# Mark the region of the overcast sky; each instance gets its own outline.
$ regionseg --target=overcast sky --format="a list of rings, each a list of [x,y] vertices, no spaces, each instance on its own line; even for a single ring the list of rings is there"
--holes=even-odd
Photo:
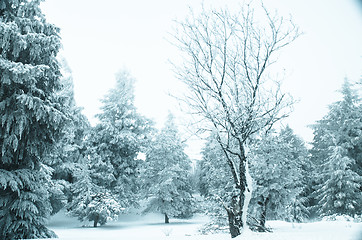
[[[173,111],[175,101],[168,96],[168,92],[177,91],[177,82],[173,74],[171,66],[168,62],[177,54],[176,49],[167,40],[172,29],[174,19],[183,20],[188,12],[188,7],[200,8],[201,0],[107,0],[100,1],[89,0],[47,0],[41,5],[48,21],[60,27],[63,46],[62,54],[66,59],[73,73],[77,105],[84,107],[84,112],[91,121],[97,112],[100,105],[99,100],[115,84],[115,74],[119,69],[126,68],[136,79],[136,106],[142,114],[155,120],[161,126],[169,110]],[[280,14],[287,17],[291,16],[304,34],[283,52],[279,59],[280,72],[284,74],[284,86],[298,101],[290,118],[286,121],[295,131],[299,135],[307,141],[312,141],[312,131],[307,126],[322,118],[328,111],[327,106],[338,99],[338,91],[345,77],[356,82],[362,76],[362,5],[360,0],[273,0],[264,2],[271,11],[277,10]],[[221,6],[226,5],[234,7],[242,2],[233,0],[203,0],[205,5]]]

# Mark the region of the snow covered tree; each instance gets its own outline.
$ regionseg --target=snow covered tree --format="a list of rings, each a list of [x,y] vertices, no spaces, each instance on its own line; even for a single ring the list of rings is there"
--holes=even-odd
[[[55,92],[61,88],[59,67],[56,56],[60,47],[59,29],[47,22],[39,7],[40,0],[8,0],[0,2],[0,109],[1,113],[0,140],[0,239],[39,238],[55,237],[55,234],[44,226],[45,220],[52,210],[49,202],[47,185],[49,186],[51,170],[44,164],[44,157],[62,133],[62,125],[67,117],[57,99]]]
[[[251,174],[255,183],[254,190],[253,205],[257,212],[259,223],[259,231],[265,231],[265,222],[267,218],[272,219],[289,218],[288,207],[293,204],[295,200],[302,190],[302,187],[299,183],[302,177],[298,161],[300,157],[292,154],[296,152],[295,151],[285,137],[283,132],[278,137],[270,133],[257,141],[251,151],[250,164]]]
[[[113,176],[113,180],[99,183],[111,191],[118,196],[118,200],[124,208],[137,203],[137,195],[139,186],[138,182],[139,176],[139,164],[143,162],[137,159],[137,156],[147,142],[147,135],[151,125],[150,121],[138,113],[134,105],[134,84],[135,80],[126,71],[120,71],[117,75],[115,88],[111,89],[102,101],[103,105],[101,108],[102,112],[96,116],[101,120],[95,127],[90,135],[88,148],[92,151],[91,155],[94,154],[98,155],[101,160],[103,165],[108,168],[107,172]]]
[[[100,161],[100,159],[84,159],[83,162],[77,163],[77,171],[75,171],[75,181],[71,188],[73,198],[71,202],[69,202],[67,206],[68,214],[76,217],[81,221],[93,221],[93,226],[97,228],[98,224],[103,225],[108,221],[117,219],[117,218],[121,211],[121,206],[118,201],[110,191],[104,187],[97,184],[95,175],[104,173],[99,171],[99,168],[95,167],[95,162]],[[106,176],[104,176],[104,180],[106,180]]]
[[[60,62],[62,75],[61,82],[62,87],[61,90],[57,92],[57,100],[64,108],[68,109],[70,113],[69,120],[63,129],[61,139],[58,140],[53,150],[46,156],[46,163],[54,169],[52,175],[52,185],[50,189],[50,198],[53,210],[52,214],[57,213],[60,209],[64,207],[67,202],[71,200],[70,186],[74,181],[74,173],[76,170],[76,164],[84,158],[86,153],[86,136],[89,131],[90,125],[86,117],[81,112],[82,109],[76,106],[74,97],[73,82],[71,71],[65,60],[62,58]]]
[[[210,232],[217,231],[227,226],[227,215],[220,202],[230,202],[230,198],[232,197],[234,187],[232,178],[229,174],[229,168],[223,152],[217,141],[216,142],[215,137],[212,133],[206,140],[204,148],[202,150],[202,159],[197,162],[198,182],[198,186],[200,193],[204,198],[205,204],[204,210],[211,219],[212,220],[203,227],[203,231]]]
[[[286,219],[296,222],[302,222],[310,217],[310,213],[308,208],[310,205],[310,200],[312,193],[312,183],[310,175],[312,171],[312,165],[310,159],[308,155],[308,151],[304,141],[296,135],[292,129],[288,125],[279,132],[279,138],[283,140],[288,146],[288,151],[291,155],[290,161],[294,161],[296,167],[298,172],[298,179],[296,179],[295,185],[300,191],[300,192],[293,201],[288,207],[286,213],[290,215]]]
[[[232,177],[230,177],[228,173],[229,169],[223,153],[218,143],[215,139],[215,136],[211,134],[208,138],[202,151],[202,159],[197,162],[197,166],[199,173],[199,190],[202,196],[209,197],[225,197],[228,190],[231,191],[233,187],[232,182]]]
[[[229,203],[223,205],[228,215],[230,233],[233,238],[239,235],[246,224],[248,204],[251,196],[251,181],[248,171],[247,151],[250,138],[256,134],[272,127],[274,123],[287,116],[292,100],[285,94],[281,92],[279,80],[270,78],[270,64],[275,61],[274,55],[297,38],[299,29],[291,22],[270,13],[264,7],[258,17],[264,16],[264,20],[254,19],[254,12],[259,10],[246,3],[235,15],[226,9],[210,10],[205,9],[198,15],[191,13],[189,18],[182,22],[178,23],[175,33],[175,45],[180,49],[182,63],[175,64],[178,79],[185,84],[188,90],[180,99],[184,101],[186,107],[196,118],[198,131],[208,131],[216,133],[216,139],[223,151],[229,167],[229,176],[232,176],[235,192]]]
[[[345,214],[352,216],[356,214],[361,214],[362,209],[359,203],[362,197],[362,192],[361,181],[362,157],[361,153],[362,149],[362,114],[361,99],[346,78],[341,91],[343,99],[331,105],[329,113],[313,126],[314,134],[313,146],[311,150],[312,160],[316,170],[315,175],[317,176],[315,184],[316,200],[317,202],[315,207],[320,215]]]
[[[322,175],[323,176],[321,184],[317,186],[316,194],[319,201],[319,208],[318,212],[323,216],[337,214],[341,215],[346,214],[352,216],[359,212],[362,195],[359,190],[362,182],[362,177],[355,172],[351,170],[351,166],[355,164],[355,160],[347,156],[347,150],[340,146],[331,146],[329,156],[324,163]]]
[[[142,177],[144,184],[144,188],[149,197],[148,206],[144,212],[161,212],[165,217],[165,223],[169,223],[169,217],[190,217],[193,213],[194,200],[192,196],[192,190],[190,180],[191,162],[184,151],[185,145],[181,140],[172,115],[170,113],[164,127],[151,144],[146,153],[146,165],[143,170]]]

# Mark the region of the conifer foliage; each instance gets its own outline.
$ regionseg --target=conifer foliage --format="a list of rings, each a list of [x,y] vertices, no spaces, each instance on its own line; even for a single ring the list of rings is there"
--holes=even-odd
[[[325,116],[313,126],[314,134],[313,146],[311,150],[313,164],[317,170],[316,175],[317,177],[314,186],[317,213],[323,216],[337,214],[347,214],[352,216],[361,214],[362,210],[360,202],[362,201],[361,185],[362,179],[361,171],[362,167],[362,109],[361,100],[353,86],[348,80],[345,80],[341,90],[343,99],[331,105],[329,113]]]
[[[184,151],[185,145],[181,140],[175,124],[173,115],[170,114],[164,127],[156,138],[152,143],[146,154],[146,167],[143,173],[144,185],[144,189],[148,189],[149,201],[146,211],[160,212],[165,215],[165,223],[169,223],[169,217],[190,217],[192,213],[194,202],[190,180],[191,161],[185,153]]]
[[[278,135],[270,133],[257,141],[251,150],[252,156],[250,160],[251,164],[251,174],[254,180],[254,194],[252,202],[253,207],[259,222],[259,231],[265,231],[265,219],[281,219],[292,220],[291,211],[296,211],[295,215],[300,215],[302,211],[296,209],[304,206],[298,204],[298,197],[301,193],[303,189],[302,176],[302,171],[301,166],[306,157],[306,150],[303,144],[298,144],[298,139],[293,133],[291,129],[288,127],[281,131]]]
[[[1,113],[0,136],[0,239],[31,238],[55,237],[55,234],[44,226],[45,218],[51,213],[51,207],[48,198],[48,189],[50,178],[50,169],[43,164],[43,157],[53,144],[61,132],[61,127],[65,118],[62,107],[58,102],[54,93],[60,89],[60,73],[56,56],[60,46],[60,39],[58,35],[58,28],[46,22],[45,18],[42,14],[39,7],[40,1],[16,0],[0,1],[0,109]]]
[[[142,150],[146,142],[148,132],[150,128],[150,121],[138,113],[134,103],[134,86],[135,80],[127,71],[120,71],[116,77],[116,86],[106,95],[102,101],[103,105],[101,108],[102,112],[98,116],[100,122],[93,130],[89,142],[89,149],[91,157],[91,161],[98,158],[102,160],[93,167],[103,168],[99,172],[108,176],[106,181],[102,180],[105,176],[99,176],[98,185],[105,187],[117,195],[122,207],[126,208],[132,205],[137,204],[139,188],[138,180],[139,178],[139,165],[141,162],[137,158],[138,153]]]

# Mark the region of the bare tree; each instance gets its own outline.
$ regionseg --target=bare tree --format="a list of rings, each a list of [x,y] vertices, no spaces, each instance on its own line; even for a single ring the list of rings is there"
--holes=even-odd
[[[187,86],[188,92],[180,98],[199,119],[198,130],[215,132],[219,143],[226,157],[233,178],[235,190],[226,204],[221,195],[220,199],[227,212],[231,236],[235,237],[240,235],[242,228],[246,226],[246,219],[247,209],[251,195],[251,178],[248,172],[247,151],[248,143],[253,135],[269,129],[278,121],[288,116],[292,102],[292,98],[280,91],[280,82],[271,78],[269,74],[270,65],[275,61],[274,54],[296,39],[299,34],[298,29],[292,22],[271,14],[262,6],[262,17],[254,17],[255,9],[248,5],[244,5],[236,15],[227,10],[203,10],[200,14],[196,15],[191,11],[189,18],[182,22],[177,22],[177,26],[174,36],[175,44],[181,52],[183,64],[175,64],[177,77]],[[257,24],[257,20],[264,24]]]

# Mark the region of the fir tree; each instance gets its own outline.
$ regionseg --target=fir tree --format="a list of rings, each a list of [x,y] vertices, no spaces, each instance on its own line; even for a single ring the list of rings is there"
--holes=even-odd
[[[299,152],[292,148],[288,140],[289,136],[285,130],[278,136],[274,136],[271,134],[266,135],[265,137],[257,141],[252,150],[251,164],[250,168],[254,181],[254,193],[252,202],[258,216],[259,220],[259,231],[265,231],[265,223],[266,219],[290,219],[288,208],[295,200],[302,190],[300,182],[301,178],[301,172],[299,166],[299,156],[295,154]]]
[[[144,189],[146,189],[150,199],[148,206],[145,212],[161,212],[165,217],[165,223],[169,223],[169,217],[189,217],[192,215],[194,200],[192,196],[192,192],[190,178],[191,162],[188,157],[184,152],[185,145],[181,140],[174,122],[173,116],[169,115],[165,126],[160,133],[152,143],[146,154],[146,167],[143,172]]]
[[[52,174],[52,186],[50,189],[50,198],[53,210],[52,214],[56,213],[65,206],[66,203],[72,199],[72,195],[70,189],[71,184],[75,182],[75,173],[77,165],[86,155],[86,143],[85,139],[89,132],[90,125],[86,117],[81,112],[82,109],[76,106],[74,96],[73,81],[71,71],[65,60],[63,58],[60,63],[61,63],[62,76],[61,81],[62,88],[57,93],[57,101],[64,106],[63,108],[68,109],[70,113],[69,120],[63,129],[61,139],[56,143],[54,149],[47,156],[46,161],[54,170]]]
[[[323,181],[318,187],[316,193],[319,200],[319,211],[320,215],[325,216],[336,214],[342,215],[345,214],[352,216],[358,211],[362,198],[361,193],[357,190],[359,190],[362,177],[355,172],[351,170],[351,166],[355,163],[354,159],[347,157],[347,150],[340,146],[330,146],[330,153],[323,166]]]
[[[144,147],[147,140],[147,135],[151,125],[150,121],[145,118],[138,113],[134,105],[134,84],[135,80],[126,71],[122,71],[117,74],[116,84],[115,88],[111,89],[102,101],[103,105],[101,108],[102,112],[98,115],[100,122],[92,131],[89,141],[89,147],[91,151],[99,156],[104,166],[108,168],[105,173],[113,175],[113,180],[99,183],[117,195],[122,207],[126,208],[137,203],[137,194],[139,186],[138,182],[139,176],[139,165],[141,161],[137,159],[137,155]]]
[[[313,146],[311,150],[311,157],[315,170],[316,180],[314,184],[315,192],[315,208],[319,215],[346,214],[353,216],[356,214],[361,214],[362,209],[360,204],[353,204],[361,198],[361,174],[362,158],[361,154],[362,148],[362,114],[361,99],[346,78],[341,91],[343,98],[341,101],[336,102],[330,106],[330,112],[313,126],[314,132]],[[336,184],[333,188],[332,184]]]
[[[308,208],[310,205],[310,200],[312,192],[311,183],[311,179],[310,175],[312,171],[312,168],[309,156],[308,155],[308,151],[303,140],[297,136],[291,128],[288,125],[280,131],[279,138],[286,142],[288,147],[288,151],[291,155],[290,161],[293,161],[298,172],[298,178],[296,178],[295,186],[300,190],[300,192],[288,207],[288,212],[290,216],[290,220],[296,222],[300,222],[304,221],[310,217],[310,213]]]
[[[100,169],[96,167],[99,166],[96,162],[101,162],[100,159],[84,159],[84,162],[79,162],[77,165],[77,170],[74,172],[76,181],[72,185],[71,190],[73,198],[71,202],[69,202],[67,206],[68,214],[76,217],[81,221],[93,221],[93,226],[97,228],[98,224],[103,225],[109,220],[116,220],[121,211],[121,207],[115,196],[106,188],[97,184],[96,175],[104,173],[99,171]],[[107,176],[105,174],[103,180],[106,180]]]
[[[62,107],[57,101],[56,93],[60,88],[60,73],[56,56],[60,46],[59,29],[47,22],[39,7],[40,1],[18,0],[0,1],[0,109],[1,113],[0,136],[0,146],[1,150],[0,161],[0,239],[31,238],[41,238],[52,237],[56,235],[44,226],[45,219],[49,216],[51,209],[48,198],[48,192],[51,170],[43,164],[45,155],[52,146],[61,133],[61,128],[65,119]]]

